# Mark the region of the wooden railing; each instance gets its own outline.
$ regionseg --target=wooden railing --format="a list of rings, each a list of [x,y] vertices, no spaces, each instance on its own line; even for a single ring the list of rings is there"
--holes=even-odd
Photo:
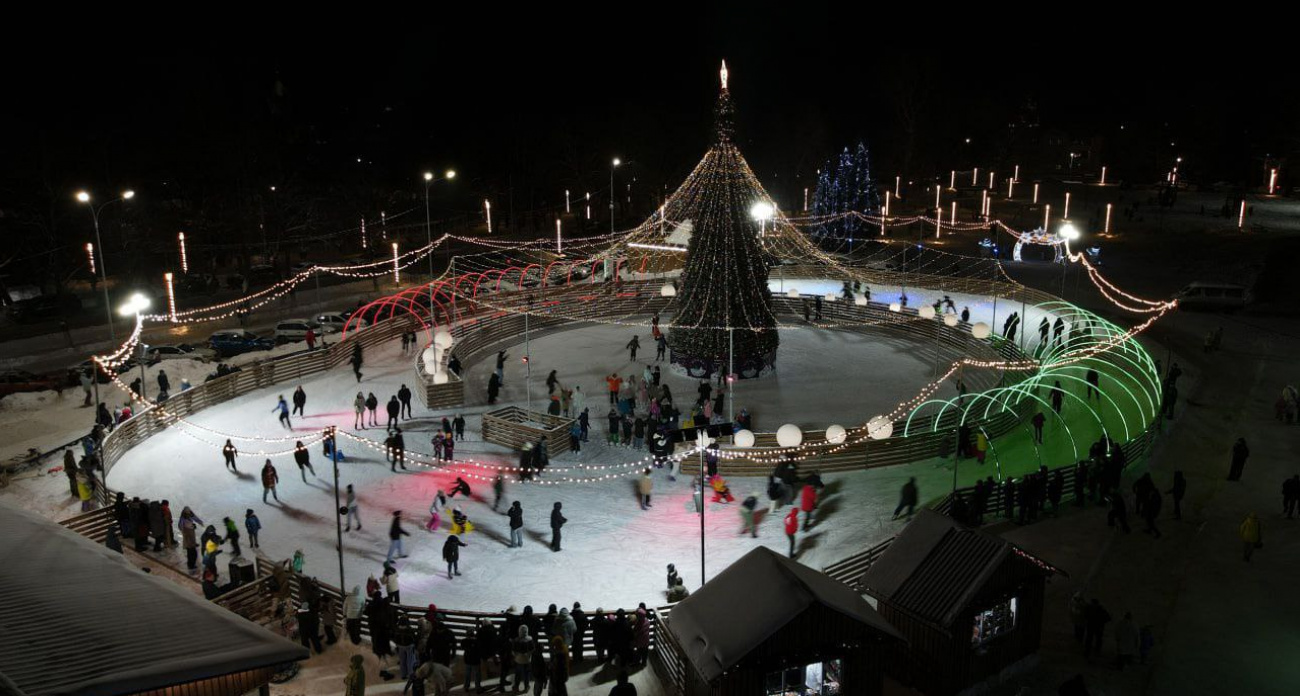
[[[521,450],[527,445],[534,445],[543,436],[547,437],[547,452],[549,457],[559,457],[570,450],[570,428],[574,420],[544,413],[532,412],[516,406],[509,406],[482,414],[482,436],[485,441],[509,447],[515,450]]]

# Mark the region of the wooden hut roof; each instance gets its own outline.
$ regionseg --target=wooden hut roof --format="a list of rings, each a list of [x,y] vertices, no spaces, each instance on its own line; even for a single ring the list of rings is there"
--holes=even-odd
[[[844,614],[886,636],[901,639],[901,635],[858,594],[847,586],[763,546],[749,552],[707,583],[702,588],[674,607],[665,621],[687,656],[705,680],[711,681],[736,664],[762,643],[812,606],[819,605]]]
[[[929,510],[921,510],[863,575],[860,584],[872,596],[941,626],[950,626],[960,611],[983,586],[1005,559],[1014,555],[1036,565],[1048,574],[1065,573],[1001,537],[965,527],[951,518]]]

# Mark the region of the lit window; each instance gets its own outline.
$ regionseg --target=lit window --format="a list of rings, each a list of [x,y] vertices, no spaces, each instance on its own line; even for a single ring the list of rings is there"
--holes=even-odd
[[[1013,597],[984,611],[977,612],[974,618],[972,641],[972,646],[981,646],[998,637],[1013,631],[1016,625],[1017,609],[1017,598]]]

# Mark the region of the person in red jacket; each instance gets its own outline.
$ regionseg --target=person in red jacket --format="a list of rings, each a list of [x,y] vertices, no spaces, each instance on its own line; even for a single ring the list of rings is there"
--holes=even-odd
[[[795,538],[796,534],[799,529],[798,508],[792,507],[784,519],[786,535],[789,541],[789,556],[791,559],[795,558]]]
[[[800,499],[800,509],[804,514],[803,530],[806,531],[810,529],[812,513],[816,506],[816,488],[811,484],[805,484],[801,490]]]

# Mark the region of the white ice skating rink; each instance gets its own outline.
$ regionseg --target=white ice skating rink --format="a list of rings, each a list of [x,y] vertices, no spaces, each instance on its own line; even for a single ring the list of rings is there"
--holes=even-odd
[[[391,511],[401,509],[406,517],[406,558],[399,561],[403,603],[486,610],[580,602],[590,608],[663,603],[665,565],[675,562],[692,591],[700,586],[700,518],[694,511],[688,475],[670,483],[666,471],[654,471],[653,508],[642,512],[636,503],[635,476],[581,484],[533,485],[508,482],[505,499],[521,501],[525,512],[525,547],[509,549],[507,517],[491,511],[491,484],[470,478],[474,500],[460,504],[475,526],[460,554],[460,576],[448,581],[440,553],[450,522],[446,512],[438,532],[423,529],[433,491],[448,488],[462,467],[436,470],[412,465],[409,472],[391,473],[383,455],[342,438],[341,484],[356,486],[365,528],[344,536],[346,584],[356,585],[382,570]],[[111,470],[109,485],[130,495],[169,499],[175,512],[188,505],[209,524],[228,516],[240,521],[248,507],[256,510],[264,526],[260,539],[265,555],[282,560],[300,548],[306,555],[306,571],[332,584],[338,584],[331,471],[318,446],[310,448],[317,474],[303,482],[291,456],[276,457],[281,503],[262,504],[258,474],[263,458],[248,453],[239,459],[240,475],[225,470],[219,449],[196,438],[219,442],[225,437],[178,425],[132,449]],[[776,376],[738,384],[736,406],[750,409],[760,430],[773,430],[786,421],[818,429],[832,423],[856,425],[914,395],[933,375],[932,353],[899,339],[834,331],[782,330]],[[591,442],[581,454],[552,460],[552,467],[609,465],[632,461],[646,453],[606,447],[604,376],[615,370],[624,375],[635,370],[623,345],[640,332],[642,362],[655,356],[647,328],[601,325],[546,336],[531,342],[533,405],[545,406],[545,375],[556,368],[563,386],[581,385],[593,415]],[[813,530],[799,535],[800,560],[817,569],[895,533],[902,522],[889,522],[899,486],[910,476],[918,476],[923,497],[941,494],[951,473],[925,464],[826,477],[828,485]],[[332,423],[352,432],[352,402],[358,389],[375,393],[383,406],[401,383],[414,384],[413,353],[405,357],[396,341],[367,352],[363,383],[357,385],[348,366],[302,382],[308,397],[305,418],[294,418],[294,429],[305,439]],[[753,492],[766,504],[764,479],[730,480],[736,503],[706,506],[706,575],[711,577],[759,543],[785,552],[780,512],[761,516],[758,540],[740,535],[739,500]],[[278,394],[290,397],[295,384],[281,384],[211,408],[191,417],[194,423],[225,433],[272,438],[287,435],[272,412]],[[514,465],[516,456],[480,440],[478,415],[486,409],[485,383],[492,366],[488,361],[466,367],[468,439],[457,448],[457,457]],[[415,419],[403,423],[408,450],[430,453],[429,438],[446,412],[427,412],[416,399]],[[522,335],[507,364],[502,404],[525,403]],[[549,513],[555,501],[562,502],[567,519],[562,553],[549,551]],[[696,382],[663,371],[678,403],[694,401]],[[292,443],[235,442],[243,452],[287,449]],[[987,305],[954,295],[959,307],[968,301],[976,320],[989,320]],[[357,432],[382,442],[383,428]],[[484,469],[469,466],[465,471],[483,476]],[[925,300],[912,292],[913,306]]]

